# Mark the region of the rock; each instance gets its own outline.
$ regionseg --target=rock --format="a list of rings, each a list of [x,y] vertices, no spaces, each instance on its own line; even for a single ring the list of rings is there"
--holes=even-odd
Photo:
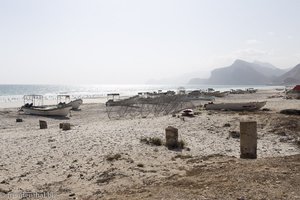
[[[80,178],[83,179],[84,179],[84,175],[82,174],[80,174]]]
[[[1,184],[8,184],[8,181],[6,180],[2,180],[0,183]]]
[[[40,129],[47,129],[47,122],[42,120],[39,120]]]
[[[178,129],[171,126],[169,126],[165,129],[166,139],[166,145],[169,149],[176,148],[178,145]]]
[[[24,121],[20,118],[18,118],[17,117],[16,122],[22,122]]]
[[[55,142],[57,140],[50,138],[49,137],[48,142]]]
[[[223,127],[230,127],[231,125],[229,123],[225,123]]]
[[[140,163],[138,163],[137,166],[140,167],[144,167],[144,164]]]
[[[38,165],[42,165],[45,164],[41,161],[38,161],[37,164]]]
[[[229,131],[229,133],[230,137],[235,138],[240,138],[240,132],[236,131]]]
[[[245,159],[256,159],[257,157],[257,122],[255,121],[241,121],[240,124],[240,131],[238,134],[238,135],[240,138],[240,158]]]
[[[67,131],[65,130],[70,130],[71,128],[70,123],[63,123],[63,125],[62,130]]]
[[[9,194],[7,193],[11,192],[11,188],[10,190],[7,186],[0,186],[0,193]],[[0,196],[1,198],[1,194]]]
[[[75,169],[75,166],[71,165],[70,164],[69,169]]]

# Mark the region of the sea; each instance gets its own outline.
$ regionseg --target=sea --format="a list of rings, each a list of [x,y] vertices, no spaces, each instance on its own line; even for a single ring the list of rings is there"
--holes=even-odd
[[[212,88],[219,91],[228,91],[231,89],[244,89],[248,88],[263,89],[268,89],[281,87],[283,86],[247,85],[181,85],[116,85],[34,85],[0,84],[0,108],[16,107],[20,107],[24,104],[23,97],[25,95],[29,95],[33,94],[38,95],[43,95],[46,102],[55,102],[58,94],[66,94],[70,95],[71,99],[80,98],[89,102],[99,102],[99,99],[105,100],[108,93],[119,93],[121,97],[126,97],[135,95],[139,92],[157,92],[160,90],[164,92],[171,90],[176,92],[179,88],[183,88],[187,91],[198,90],[207,90],[208,88]]]

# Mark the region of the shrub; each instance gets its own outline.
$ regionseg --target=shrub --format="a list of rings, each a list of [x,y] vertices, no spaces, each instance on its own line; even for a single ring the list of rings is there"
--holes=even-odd
[[[176,141],[172,142],[166,143],[166,145],[168,148],[169,149],[185,149],[183,148],[187,145],[186,144],[183,140],[179,140],[178,142],[174,142]]]
[[[147,138],[141,138],[140,141],[141,142],[149,145],[160,146],[162,145],[162,140],[160,138],[156,137],[151,137]]]
[[[121,154],[118,153],[113,155],[108,155],[106,158],[107,161],[111,161],[118,160],[121,158]]]

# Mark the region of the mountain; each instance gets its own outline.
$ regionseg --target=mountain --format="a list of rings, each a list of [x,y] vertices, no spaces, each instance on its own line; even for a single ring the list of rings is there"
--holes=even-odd
[[[285,73],[274,80],[276,81],[272,82],[275,84],[300,84],[300,64],[298,64],[289,71]]]
[[[276,67],[271,64],[258,61],[252,63],[237,59],[233,64],[227,67],[219,68],[212,71],[209,79],[205,80],[197,78],[190,79],[189,84],[201,84],[205,83],[205,84],[228,85],[258,85],[269,84],[279,76],[283,75],[286,71],[282,69]]]
[[[279,76],[284,74],[284,73],[288,71],[281,69],[280,69],[276,67],[269,63],[266,63],[258,61],[255,61],[251,64],[253,64],[252,67],[253,68],[257,71],[261,73],[266,76],[271,77]]]
[[[236,60],[233,64],[227,67],[216,69],[211,72],[211,76],[208,80],[207,84],[212,84],[233,85],[255,85],[266,84],[270,82],[270,77],[268,77],[262,73],[261,73],[256,69],[260,67],[259,66],[259,65],[241,60]]]

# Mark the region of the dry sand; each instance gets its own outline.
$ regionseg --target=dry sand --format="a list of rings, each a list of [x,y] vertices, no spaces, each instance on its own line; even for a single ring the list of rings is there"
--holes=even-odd
[[[80,111],[73,111],[70,119],[59,119],[17,114],[17,109],[9,108],[0,110],[0,199],[7,199],[8,195],[24,192],[51,192],[54,199],[300,199],[300,150],[296,142],[300,134],[300,116],[286,116],[278,113],[281,109],[292,108],[300,108],[300,100],[287,100],[280,98],[267,98],[279,92],[274,90],[262,90],[255,94],[233,95],[217,99],[218,102],[267,101],[266,107],[272,111],[242,112],[208,111],[202,110],[196,117],[183,120],[177,117],[167,116],[112,120],[107,117],[104,104],[83,104]],[[229,137],[229,131],[239,131],[239,120],[256,120],[258,124],[258,160],[239,160],[239,139]],[[158,137],[164,140],[164,129],[170,125],[179,129],[179,137],[186,142],[187,149],[175,151],[169,150],[164,146],[152,146],[140,142],[141,137]],[[62,122],[69,122],[73,125],[69,131],[61,131],[58,124]],[[39,129],[38,120],[47,120],[49,129]],[[15,123],[16,118],[22,118],[23,122]],[[229,123],[231,127],[224,127],[224,123]],[[13,199],[22,199],[17,196]]]

